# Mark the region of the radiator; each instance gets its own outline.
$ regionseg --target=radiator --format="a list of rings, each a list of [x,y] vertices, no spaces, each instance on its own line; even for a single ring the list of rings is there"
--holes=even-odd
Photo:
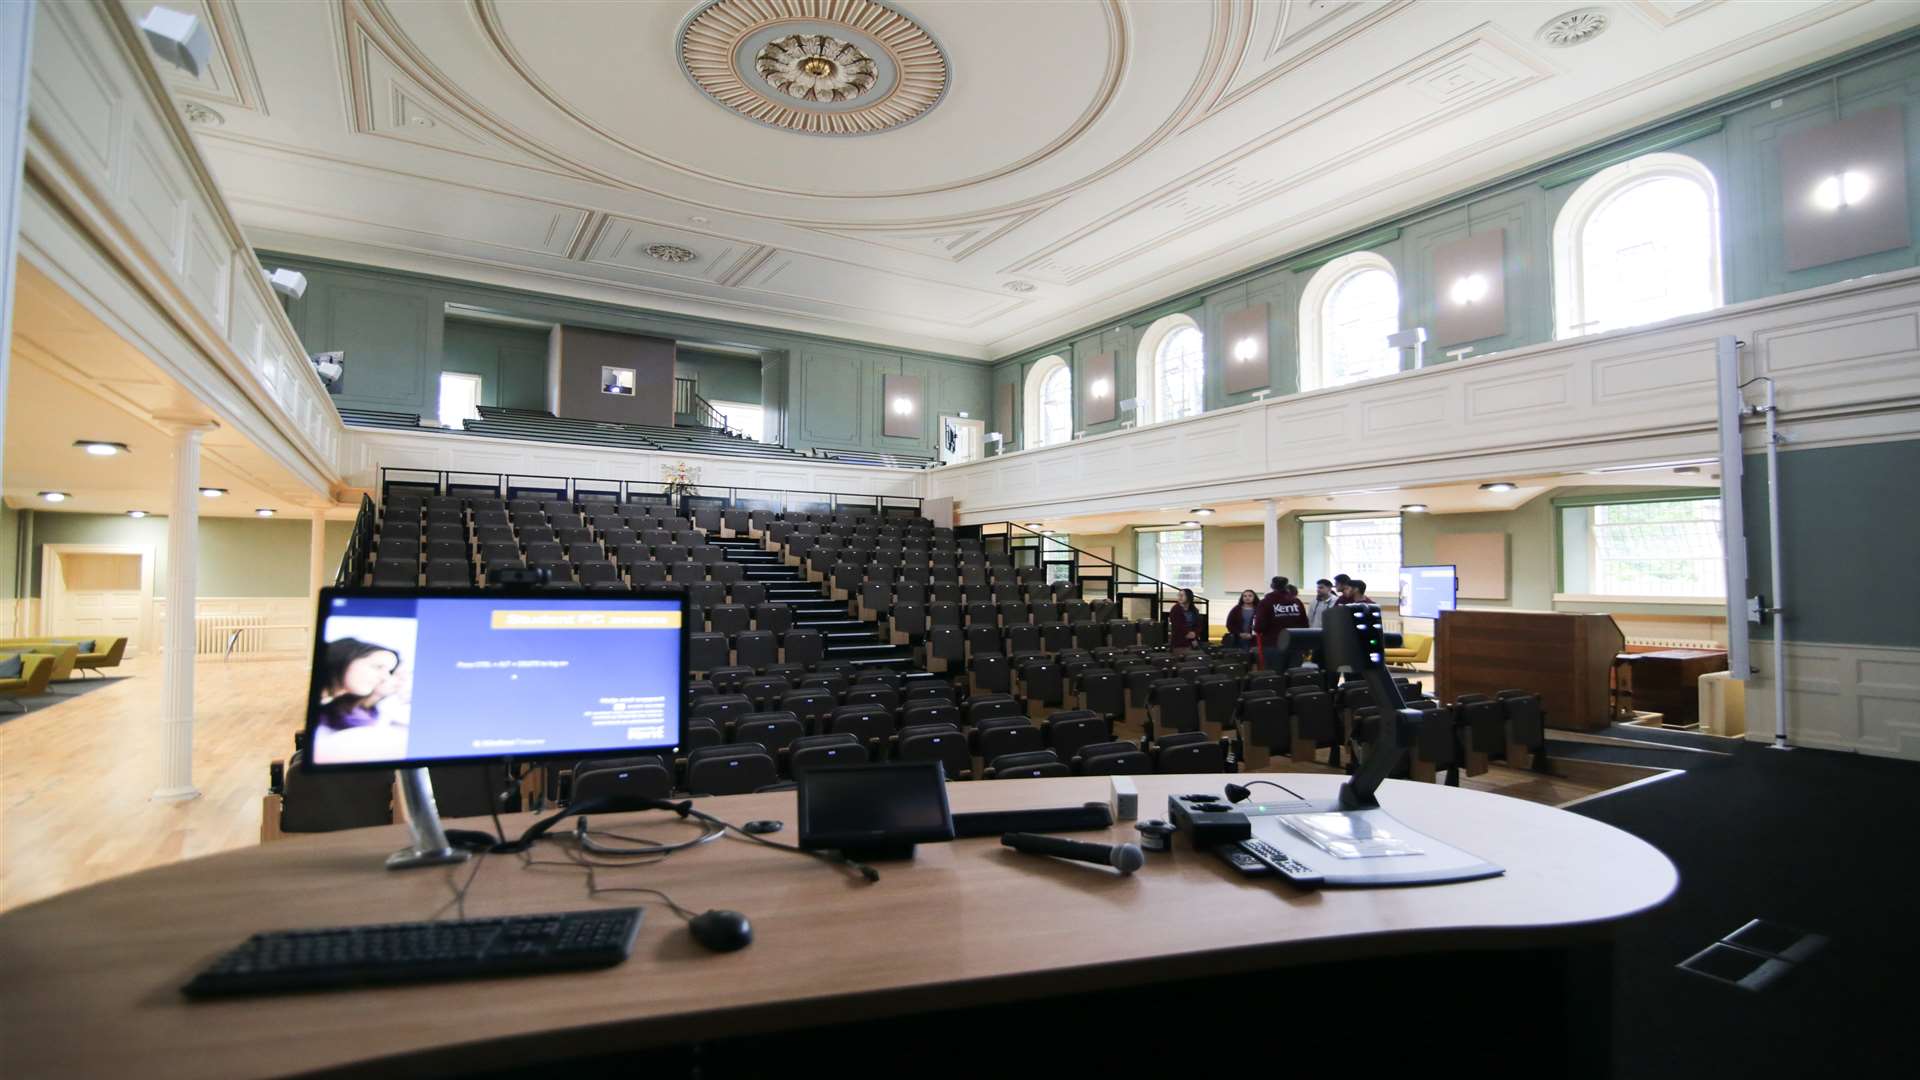
[[[266,650],[265,618],[264,614],[219,614],[196,616],[196,653],[204,655],[226,655],[231,639],[233,653],[252,653]]]

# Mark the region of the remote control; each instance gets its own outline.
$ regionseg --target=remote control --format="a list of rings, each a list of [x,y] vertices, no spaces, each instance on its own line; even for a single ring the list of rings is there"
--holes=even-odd
[[[1252,855],[1240,850],[1237,845],[1222,845],[1214,848],[1215,853],[1242,875],[1248,877],[1257,877],[1270,875],[1274,873],[1273,869]]]
[[[1323,875],[1300,863],[1266,841],[1254,837],[1238,842],[1239,849],[1288,879],[1290,883],[1303,888],[1317,886],[1323,883]]]

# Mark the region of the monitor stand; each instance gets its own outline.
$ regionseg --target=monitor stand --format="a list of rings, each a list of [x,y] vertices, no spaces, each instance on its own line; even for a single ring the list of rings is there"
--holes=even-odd
[[[405,818],[410,830],[411,847],[390,854],[385,865],[390,870],[396,870],[458,863],[469,859],[469,852],[452,848],[449,844],[439,818],[428,768],[396,769],[396,783],[401,793]]]

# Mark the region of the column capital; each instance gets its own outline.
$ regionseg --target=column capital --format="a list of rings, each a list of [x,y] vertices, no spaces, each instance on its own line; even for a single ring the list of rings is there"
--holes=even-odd
[[[152,415],[150,419],[165,432],[176,437],[191,432],[203,433],[219,428],[220,424],[212,418],[182,414],[161,413]]]

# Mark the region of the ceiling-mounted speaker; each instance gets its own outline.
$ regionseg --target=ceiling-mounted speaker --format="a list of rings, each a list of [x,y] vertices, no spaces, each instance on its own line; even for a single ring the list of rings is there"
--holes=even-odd
[[[195,15],[184,13],[162,6],[155,6],[139,24],[153,49],[163,60],[197,78],[203,71],[211,54],[211,37],[206,27]]]

